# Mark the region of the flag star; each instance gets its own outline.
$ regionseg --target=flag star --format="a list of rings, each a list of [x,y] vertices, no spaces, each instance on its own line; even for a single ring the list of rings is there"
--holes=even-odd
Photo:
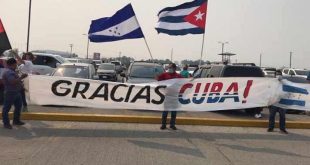
[[[204,19],[202,18],[205,13],[201,13],[201,11],[199,11],[199,13],[195,15],[196,19],[196,21],[200,20]]]

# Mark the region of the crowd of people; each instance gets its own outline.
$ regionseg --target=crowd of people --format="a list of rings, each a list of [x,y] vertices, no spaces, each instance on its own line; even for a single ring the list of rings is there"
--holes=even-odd
[[[17,50],[12,50],[11,53],[14,57],[10,58],[0,65],[1,71],[1,80],[0,85],[4,92],[1,96],[3,100],[2,119],[4,128],[12,129],[12,125],[10,123],[8,114],[12,106],[14,105],[13,125],[24,125],[25,123],[20,120],[21,111],[26,112],[28,111],[24,85],[23,80],[25,78],[30,74],[34,74],[32,71],[33,65],[32,61],[34,60],[34,55],[30,52],[24,53],[22,58],[18,55]]]
[[[21,111],[27,112],[28,111],[24,85],[22,80],[31,74],[37,74],[32,71],[33,65],[34,55],[30,52],[24,53],[22,59],[15,50],[11,51],[15,58],[11,58],[6,61],[6,63],[0,65],[1,70],[0,75],[2,77],[2,81],[0,83],[0,88],[4,89],[4,93],[0,96],[4,98],[3,101],[3,107],[2,114],[3,124],[4,128],[8,129],[12,129],[9,119],[8,114],[13,104],[15,108],[13,118],[13,125],[24,125],[25,123],[20,120]],[[188,78],[192,76],[187,70],[188,66],[186,64],[180,74],[176,73],[177,65],[171,62],[168,67],[168,71],[161,74],[155,78],[159,81],[172,79],[179,78]],[[274,130],[275,122],[275,115],[278,111],[280,115],[280,131],[287,134],[285,126],[285,116],[286,110],[278,107],[271,106],[269,109],[270,111],[269,123],[268,132],[272,132]],[[170,111],[171,115],[170,124],[170,128],[177,131],[176,124],[177,111]],[[162,120],[160,129],[162,130],[166,129],[167,119],[169,108],[162,112]]]

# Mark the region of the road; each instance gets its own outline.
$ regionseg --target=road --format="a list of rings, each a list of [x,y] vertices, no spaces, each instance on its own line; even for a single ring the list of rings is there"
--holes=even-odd
[[[129,164],[140,165],[150,164],[155,165],[177,164],[178,165],[204,165],[209,164],[213,165],[238,164],[252,165],[259,164],[266,164],[270,165],[274,164],[289,165],[293,164],[308,165],[310,161],[310,130],[295,129],[288,130],[290,134],[284,135],[279,132],[267,133],[265,128],[255,128],[196,126],[178,126],[179,130],[173,131],[168,129],[163,131],[159,129],[159,125],[145,124],[99,123],[63,122],[31,121],[27,121],[26,125],[22,127],[16,127],[12,130],[7,130],[0,127],[0,144],[1,148],[0,157],[0,164],[37,165],[45,164],[47,165],[60,164],[73,165],[82,164],[87,165],[98,164],[125,165]]]

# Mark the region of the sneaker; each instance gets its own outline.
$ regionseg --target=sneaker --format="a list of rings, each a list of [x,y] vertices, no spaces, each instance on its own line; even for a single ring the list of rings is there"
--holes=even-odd
[[[25,124],[25,123],[21,121],[15,122],[13,120],[13,125],[19,125],[20,126]]]
[[[267,132],[273,132],[273,128],[268,128]]]
[[[4,125],[4,128],[8,129],[12,129],[12,127],[9,123],[8,125]]]
[[[289,133],[284,129],[279,131],[282,133],[287,134]]]
[[[159,128],[162,130],[166,129],[166,125],[163,125]]]
[[[178,129],[174,126],[170,126],[170,127],[172,130],[176,130]]]
[[[255,116],[253,117],[258,118],[262,118],[262,115],[260,114],[255,114]]]
[[[23,106],[22,112],[28,112],[28,110],[27,106]]]

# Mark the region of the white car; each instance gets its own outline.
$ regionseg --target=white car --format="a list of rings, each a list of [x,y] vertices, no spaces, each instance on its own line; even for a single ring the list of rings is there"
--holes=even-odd
[[[33,54],[35,57],[35,59],[33,61],[33,72],[36,72],[40,74],[41,75],[50,75],[55,69],[58,66],[64,63],[65,63],[69,62],[67,61],[62,57],[59,55],[50,54],[42,53],[37,53],[33,52]]]
[[[305,69],[296,69],[292,68],[288,69],[289,68],[284,68],[282,71],[282,75],[287,75],[299,77],[307,78],[307,76],[310,71]]]
[[[95,76],[96,72],[94,67],[92,64],[78,63],[65,63],[61,65],[51,74],[51,76],[66,77],[78,78],[89,79],[99,79]]]

